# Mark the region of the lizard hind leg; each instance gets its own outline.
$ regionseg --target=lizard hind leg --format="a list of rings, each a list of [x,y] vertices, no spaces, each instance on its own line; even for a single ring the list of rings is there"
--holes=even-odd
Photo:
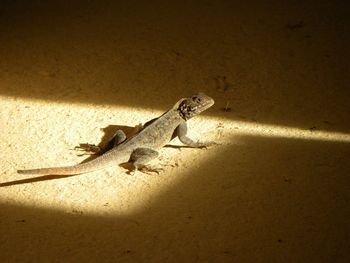
[[[124,142],[127,138],[125,133],[121,130],[117,130],[111,138],[106,145],[105,149],[101,150],[101,151],[105,152],[115,147]]]
[[[79,156],[86,155],[101,155],[111,149],[117,146],[126,140],[126,134],[121,130],[117,130],[111,138],[107,143],[105,147],[101,148],[102,147],[93,144],[85,143],[80,144],[73,149],[80,152],[84,152],[81,154],[79,154]]]
[[[159,153],[157,151],[150,148],[136,148],[131,154],[129,162],[132,164],[133,168],[131,172],[129,173],[134,174],[138,169],[139,171],[147,173],[154,172],[158,174],[162,169],[146,164],[149,162],[154,159],[158,157]]]

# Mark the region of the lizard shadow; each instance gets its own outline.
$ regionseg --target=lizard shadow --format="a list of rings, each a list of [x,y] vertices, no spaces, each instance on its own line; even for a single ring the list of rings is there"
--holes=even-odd
[[[0,182],[0,187],[4,187],[16,185],[31,183],[43,181],[50,180],[65,178],[71,177],[76,175],[42,175],[44,176],[34,177],[23,179],[12,181],[1,183]]]

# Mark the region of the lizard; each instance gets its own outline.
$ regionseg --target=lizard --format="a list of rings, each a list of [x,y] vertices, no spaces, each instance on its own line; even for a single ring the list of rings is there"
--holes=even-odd
[[[114,147],[91,161],[70,166],[43,168],[23,170],[17,170],[17,173],[22,174],[59,175],[73,175],[87,173],[107,168],[116,165],[127,163],[131,164],[133,174],[137,171],[147,171],[159,173],[159,169],[155,168],[148,164],[152,160],[158,157],[158,151],[169,142],[176,137],[185,145],[195,148],[205,148],[215,143],[212,142],[205,143],[203,142],[196,142],[187,136],[187,121],[197,115],[209,108],[214,104],[214,100],[203,93],[199,93],[192,96],[180,99],[172,108],[157,118],[151,120],[144,125],[142,129],[134,135],[127,139],[125,134],[122,130],[118,130],[114,136]]]

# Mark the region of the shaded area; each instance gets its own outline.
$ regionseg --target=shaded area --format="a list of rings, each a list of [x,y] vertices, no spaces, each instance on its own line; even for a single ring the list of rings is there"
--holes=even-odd
[[[72,209],[64,213],[47,209],[29,208],[1,203],[0,245],[1,249],[0,260],[6,262],[34,259],[38,261],[80,261],[89,262],[104,261],[133,262],[138,261],[167,262],[233,262],[346,262],[350,260],[348,250],[350,243],[348,222],[350,194],[348,190],[348,179],[349,163],[346,158],[350,153],[350,146],[339,143],[311,142],[296,140],[272,139],[242,136],[238,138],[243,144],[224,146],[212,157],[198,167],[195,160],[187,173],[186,179],[175,186],[162,192],[151,204],[134,214],[122,216],[89,216],[83,211]]]
[[[208,113],[217,116],[241,120],[324,130],[349,132],[349,66],[349,17],[350,7],[346,1],[310,1],[302,3],[271,1],[267,4],[257,1],[244,2],[232,1],[151,1],[130,1],[124,2],[112,1],[3,1],[0,5],[0,94],[59,102],[71,102],[103,104],[160,109],[165,109],[172,105],[178,98],[200,90],[214,97],[217,103],[217,110]],[[227,107],[230,111],[222,112]]]

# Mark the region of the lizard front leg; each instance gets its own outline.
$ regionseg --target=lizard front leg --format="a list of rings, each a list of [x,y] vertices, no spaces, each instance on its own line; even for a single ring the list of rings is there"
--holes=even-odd
[[[184,144],[191,147],[196,148],[206,148],[208,147],[217,144],[214,142],[196,142],[191,139],[192,138],[187,137],[187,124],[188,123],[184,122],[177,127],[175,131],[175,135],[177,135],[180,141]]]

